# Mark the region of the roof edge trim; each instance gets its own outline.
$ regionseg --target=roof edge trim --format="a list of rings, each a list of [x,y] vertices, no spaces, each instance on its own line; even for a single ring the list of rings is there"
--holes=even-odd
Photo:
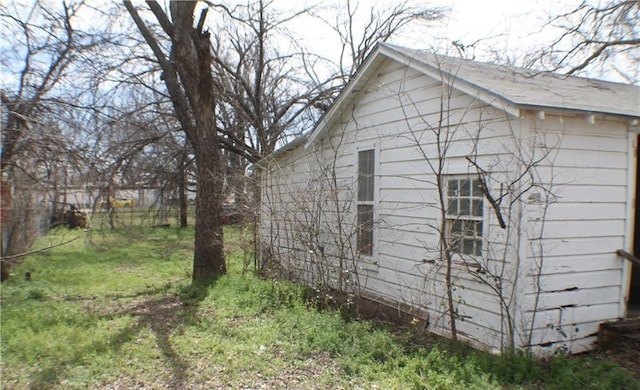
[[[516,118],[520,116],[520,110],[514,103],[477,85],[460,78],[455,74],[454,69],[447,69],[430,65],[406,55],[396,50],[392,46],[381,43],[381,52],[388,57],[417,71],[442,82],[447,85],[460,91],[483,102],[509,114]]]

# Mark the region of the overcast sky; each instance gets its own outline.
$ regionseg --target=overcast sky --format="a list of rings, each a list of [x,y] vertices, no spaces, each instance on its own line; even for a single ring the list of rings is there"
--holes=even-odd
[[[475,47],[467,48],[465,56],[483,61],[491,61],[496,58],[516,60],[538,49],[559,35],[560,31],[547,27],[543,29],[544,24],[553,16],[573,10],[581,0],[408,0],[410,4],[443,7],[450,9],[446,18],[414,32],[409,29],[394,37],[390,42],[418,49],[432,49],[444,54],[456,55],[456,48],[450,43],[457,41],[465,45],[470,45],[477,41]],[[339,53],[337,37],[331,35],[331,30],[320,21],[311,17],[302,17],[294,20],[289,27],[296,36],[309,42],[307,49],[316,53],[336,60]],[[345,12],[345,0],[275,0],[274,7],[285,9],[300,9],[302,4],[324,7],[335,6],[326,13],[327,18],[335,18],[336,9]],[[400,0],[351,0],[358,3],[363,11],[371,5],[375,5],[380,9],[390,8]],[[99,0],[90,0],[89,3],[95,6],[120,4],[120,1],[103,3]],[[599,74],[588,75],[592,77],[616,80],[615,75]],[[96,23],[90,18],[81,18],[77,23]],[[39,0],[39,1],[58,5],[61,0]],[[215,29],[215,21],[210,19],[211,27]],[[33,0],[20,0],[28,3]],[[238,0],[245,4],[247,0]],[[1,5],[6,0],[0,0]]]
[[[480,38],[499,46],[503,45],[505,51],[516,52],[538,46],[543,42],[551,40],[557,36],[558,31],[547,27],[543,29],[544,25],[552,16],[567,12],[575,8],[581,2],[577,0],[513,0],[509,1],[499,0],[458,0],[450,1],[440,0],[433,3],[450,7],[451,11],[448,18],[436,29],[440,35],[450,41],[460,40],[466,43],[471,43]]]
[[[485,61],[492,61],[496,58],[515,60],[522,58],[525,54],[534,52],[561,34],[561,30],[544,25],[552,17],[573,10],[580,4],[580,0],[434,0],[428,1],[410,0],[410,4],[447,7],[450,11],[444,19],[414,33],[405,30],[390,42],[418,49],[432,49],[444,54],[456,55],[456,48],[450,43],[457,41],[465,45],[470,45],[477,41],[475,47],[468,48],[465,57]],[[293,30],[299,31],[308,40],[314,43],[313,48],[322,54],[330,56],[335,50],[336,41],[328,38],[326,31],[319,22],[302,18],[299,25],[293,26]],[[382,7],[390,8],[395,2],[391,0],[359,0],[360,7],[364,8],[373,4]],[[332,4],[345,11],[344,1],[336,0],[326,0],[320,3],[308,0],[307,4]],[[598,74],[589,74],[592,77],[616,80],[616,75]],[[278,0],[278,4],[288,4],[286,0]]]
[[[440,0],[433,3],[451,7],[451,12],[444,30],[451,37],[470,36],[481,38],[502,33],[508,33],[519,39],[527,40],[527,34],[538,31],[550,15],[555,15],[573,9],[580,2],[573,0],[533,0],[529,1],[523,0],[506,1],[502,0],[458,0],[450,1]]]
[[[415,34],[401,34],[390,42],[418,49],[432,49],[442,54],[457,55],[457,50],[451,43],[457,41],[467,46],[476,43],[474,47],[466,47],[465,57],[487,62],[511,62],[519,65],[525,56],[534,54],[562,35],[566,31],[547,24],[553,17],[571,12],[581,4],[583,0],[427,0],[409,0],[413,4],[422,4],[446,7],[449,11],[444,19]],[[590,67],[581,76],[628,83],[627,79],[613,69],[613,64],[620,69],[632,70],[638,68],[638,64],[628,62],[628,57],[618,56],[604,68]],[[360,0],[361,4],[376,3],[384,5],[393,4],[393,0]],[[598,6],[604,0],[587,0],[591,5]]]

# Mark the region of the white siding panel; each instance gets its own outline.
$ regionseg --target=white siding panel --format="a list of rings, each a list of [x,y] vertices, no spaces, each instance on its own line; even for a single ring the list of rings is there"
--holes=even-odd
[[[538,299],[538,310],[544,310],[573,306],[578,306],[587,304],[591,305],[608,304],[612,304],[617,305],[620,295],[620,287],[616,286],[602,287],[598,286],[593,288],[579,288],[567,291],[541,292],[539,296],[533,294],[526,296],[526,305],[533,308],[536,298]]]
[[[395,257],[390,254],[384,254],[383,266],[392,272],[393,271],[415,275],[424,281],[424,276],[430,266],[422,261],[422,257],[418,251],[414,256],[408,257],[403,256],[401,257]]]
[[[383,202],[405,203],[434,205],[437,196],[437,192],[433,190],[428,190],[417,188],[407,188],[403,189],[401,188],[395,189],[387,188],[381,193],[380,200]]]
[[[568,185],[584,183],[591,183],[594,185],[600,185],[604,186],[609,185],[619,186],[626,181],[626,170],[618,168],[598,168],[576,167],[545,166],[537,169],[541,176],[546,178],[553,177],[553,182],[557,185]]]
[[[578,255],[574,255],[550,257],[545,258],[542,267],[542,274],[549,274],[591,272],[598,272],[602,270],[622,270],[623,261],[620,257],[612,253],[606,253],[604,254]]]
[[[587,203],[622,203],[626,201],[626,188],[620,185],[616,186],[588,185],[568,185],[559,187],[558,190],[554,192],[556,194],[558,203],[572,202]]]
[[[574,289],[609,287],[613,287],[620,286],[622,273],[621,270],[601,270],[590,272],[574,273],[558,274],[544,275],[541,279],[541,287],[543,291],[553,292],[570,291]]]
[[[582,150],[562,149],[561,152],[553,157],[553,165],[557,167],[603,168],[616,169],[626,166],[626,153],[605,151],[589,152]]]
[[[577,340],[589,339],[589,342],[594,342],[597,334],[600,322],[596,321],[594,322],[589,322],[571,326],[559,327],[552,325],[534,330],[532,337],[532,345],[546,346],[548,348],[556,349],[558,348],[567,347],[571,344],[581,342]],[[571,350],[577,353],[584,351],[582,350],[577,350],[572,347]]]
[[[562,139],[563,148],[578,150],[583,152],[586,151],[618,152],[621,153],[626,154],[627,150],[627,140],[625,135],[626,131],[623,130],[617,133],[606,132],[608,133],[605,137],[601,132],[597,135],[589,135],[584,132],[563,134]]]
[[[608,304],[599,304],[597,305],[584,305],[577,307],[569,307],[560,309],[548,310],[541,310],[536,315],[536,321],[534,329],[542,329],[554,327],[556,328],[579,327],[583,324],[602,322],[602,318],[616,318],[618,309],[616,305]],[[558,337],[558,341],[562,340],[562,337]]]
[[[543,228],[545,237],[550,237],[560,239],[572,239],[584,237],[619,237],[624,230],[625,221],[621,219],[616,220],[608,219],[603,220],[579,221],[574,220],[572,221],[545,221],[542,227],[543,222],[533,220],[532,224],[537,231]]]
[[[555,207],[552,204],[552,209],[547,218],[547,221],[586,221],[614,219],[625,219],[625,204],[622,202],[597,202],[586,205],[582,203],[567,203],[562,205],[562,207]]]
[[[544,239],[544,256],[586,255],[599,254],[609,254],[613,253],[617,250],[623,248],[624,236],[604,237],[600,237],[590,234],[587,237],[559,239],[548,237]]]

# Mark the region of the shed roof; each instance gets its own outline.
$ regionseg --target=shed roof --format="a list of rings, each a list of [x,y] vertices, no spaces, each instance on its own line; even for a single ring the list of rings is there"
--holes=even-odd
[[[424,74],[440,80],[445,83],[480,100],[515,116],[519,116],[521,109],[528,109],[579,112],[587,114],[606,114],[627,117],[631,119],[640,117],[640,87],[632,85],[530,70],[526,69],[480,62],[439,55],[425,51],[406,48],[380,42],[363,64],[354,77],[345,87],[332,106],[318,122],[308,138],[307,144],[311,143],[325,132],[332,125],[342,105],[347,104],[353,100],[362,86],[381,64],[384,59],[389,58],[404,64]]]
[[[432,53],[385,44],[380,45],[410,61],[417,61],[425,65],[436,67],[451,76],[455,76],[459,82],[463,82],[503,99],[514,105],[526,107],[544,107],[629,116],[640,116],[640,87],[632,85],[564,75],[473,61],[438,55]]]

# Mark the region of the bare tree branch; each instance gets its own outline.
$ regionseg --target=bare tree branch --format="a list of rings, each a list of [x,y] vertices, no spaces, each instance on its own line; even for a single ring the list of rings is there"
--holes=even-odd
[[[637,27],[637,22],[640,18],[640,2],[633,0],[626,1],[610,0],[603,4],[593,5],[585,0],[571,11],[551,18],[545,25],[549,28],[561,29],[562,33],[548,46],[542,49],[530,59],[528,66],[539,64],[542,68],[554,71],[564,70],[568,74],[573,75],[599,66],[608,69],[614,66],[623,74],[626,79],[637,82],[640,76],[637,64],[640,59],[640,31]]]

